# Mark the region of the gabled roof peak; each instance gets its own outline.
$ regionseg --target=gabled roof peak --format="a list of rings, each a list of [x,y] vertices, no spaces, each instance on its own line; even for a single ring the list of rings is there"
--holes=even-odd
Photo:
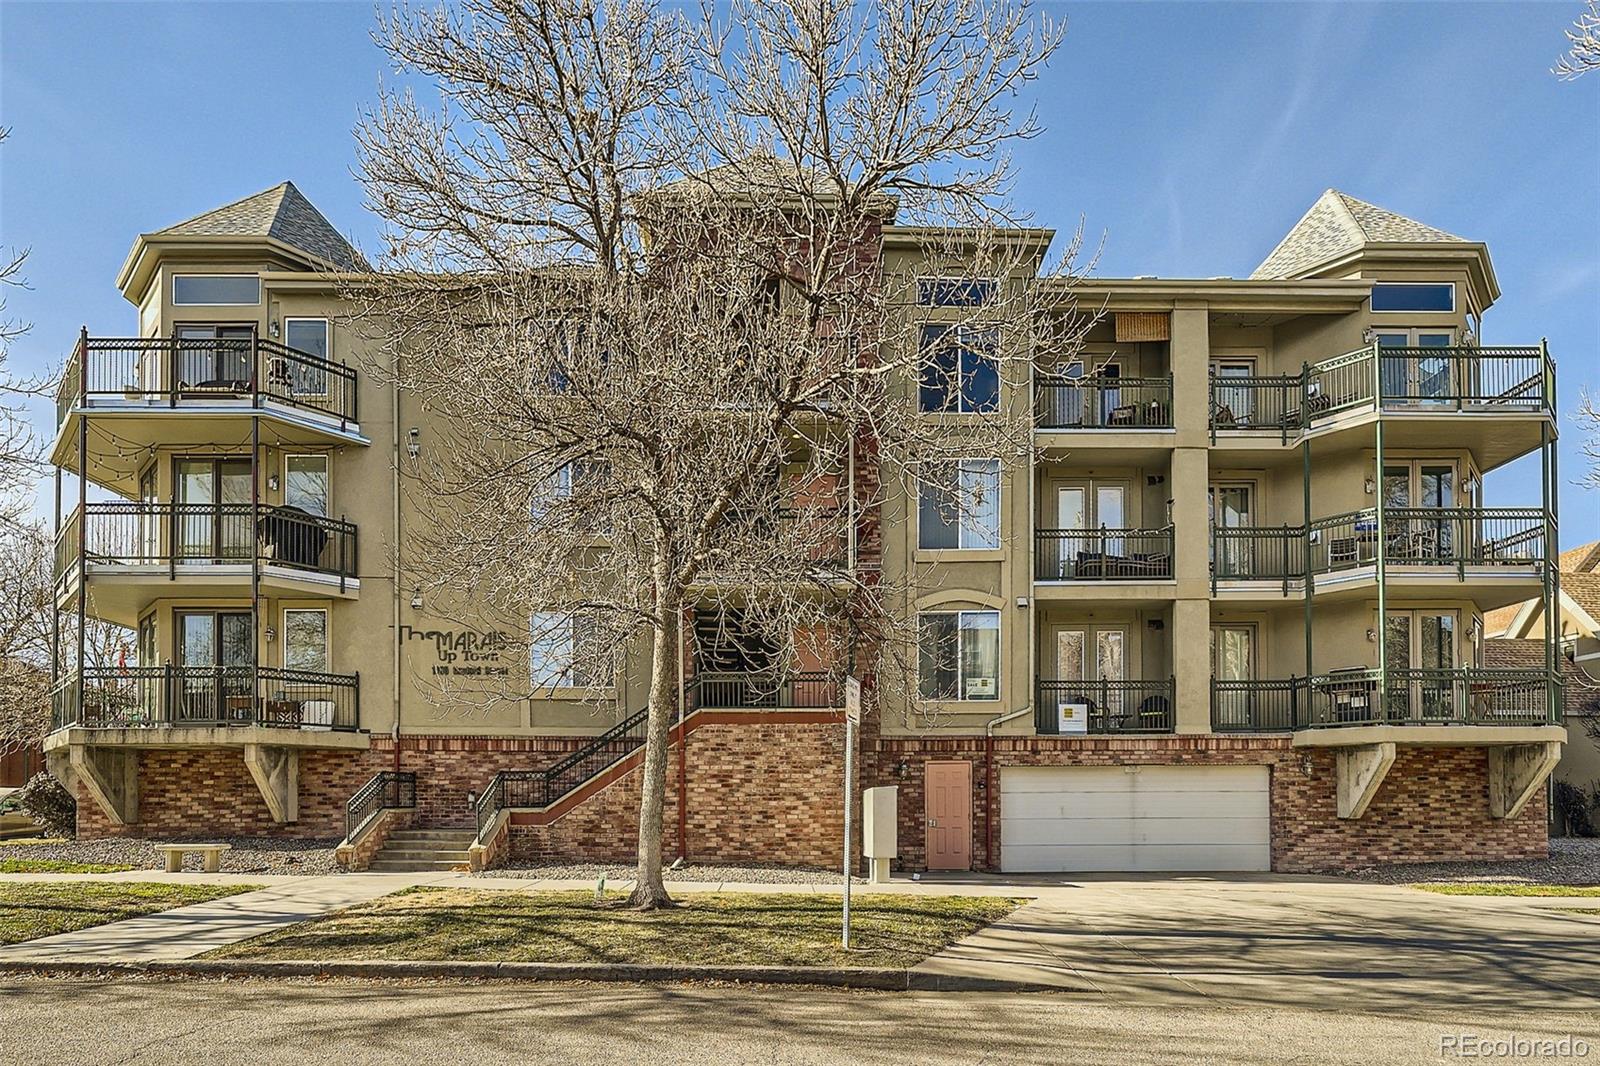
[[[365,265],[356,251],[322,214],[291,182],[286,180],[272,187],[156,231],[152,236],[216,236],[271,237],[331,267],[342,270],[359,269]]]
[[[1307,276],[1316,268],[1371,244],[1386,243],[1444,243],[1469,244],[1473,242],[1351,196],[1330,187],[1316,201],[1252,274],[1252,278],[1290,278]]]

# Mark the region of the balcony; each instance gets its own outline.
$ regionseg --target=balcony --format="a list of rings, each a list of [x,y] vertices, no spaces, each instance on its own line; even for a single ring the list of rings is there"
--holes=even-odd
[[[1174,679],[1162,680],[1113,680],[1085,681],[1041,679],[1036,681],[1035,728],[1040,735],[1103,735],[1172,733],[1175,727],[1174,706]]]
[[[1459,668],[1448,669],[1344,670],[1316,676],[1271,680],[1211,681],[1211,719],[1214,732],[1280,732],[1372,726],[1407,726],[1537,727],[1557,724],[1549,697],[1550,686],[1556,682],[1540,670]]]
[[[309,734],[351,732],[359,729],[359,676],[270,668],[165,665],[84,670],[81,687],[75,675],[58,685],[52,696],[52,730],[70,729],[162,731],[181,729],[225,730],[258,729]]]
[[[1554,416],[1554,367],[1544,347],[1457,347],[1395,348],[1374,346],[1305,366],[1299,374],[1259,376],[1213,376],[1210,383],[1210,426],[1214,441],[1219,432],[1277,434],[1283,444],[1348,412],[1377,409],[1394,414],[1497,414]]]
[[[73,413],[100,412],[147,415],[181,412],[213,414],[268,412],[294,424],[336,431],[347,438],[355,434],[358,421],[356,372],[348,366],[259,337],[223,338],[100,338],[81,335],[57,392],[58,427],[64,427]]]
[[[1381,537],[1378,511],[1372,508],[1316,519],[1309,526],[1212,528],[1212,587],[1231,582],[1276,582],[1283,593],[1302,588],[1306,577],[1375,571],[1381,549],[1384,565],[1409,571],[1433,569],[1461,582],[1468,577],[1537,580],[1547,567],[1547,513],[1537,508],[1383,508]]]
[[[55,573],[59,596],[68,596],[85,576],[120,586],[131,604],[136,604],[142,584],[184,579],[196,584],[223,585],[249,583],[258,563],[265,582],[301,592],[348,595],[357,592],[357,530],[353,524],[289,507],[243,504],[189,504],[112,501],[88,503],[64,523],[55,544]],[[120,603],[118,592],[108,590],[104,607],[116,609]],[[80,544],[84,574],[79,572]]]
[[[1075,530],[1041,529],[1035,531],[1035,580],[1039,582],[1153,582],[1173,580],[1173,528],[1160,529],[1089,529]]]
[[[1072,377],[1055,375],[1042,375],[1035,380],[1035,413],[1037,429],[1056,431],[1085,430],[1148,430],[1173,428],[1171,377],[1126,378],[1103,376]]]
[[[694,675],[687,695],[688,709],[829,709],[843,706],[839,674],[830,672],[809,672],[779,673],[768,671],[703,671]]]

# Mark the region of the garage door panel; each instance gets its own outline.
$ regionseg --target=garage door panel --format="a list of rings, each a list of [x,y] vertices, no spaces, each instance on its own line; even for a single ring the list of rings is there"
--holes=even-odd
[[[1266,767],[1144,766],[1133,774],[1120,767],[1008,767],[1001,771],[1001,868],[1011,871],[1142,871],[1263,870],[1270,869],[1268,775]]]

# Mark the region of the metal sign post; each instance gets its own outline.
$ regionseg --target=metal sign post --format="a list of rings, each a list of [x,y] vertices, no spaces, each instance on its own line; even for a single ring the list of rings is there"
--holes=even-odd
[[[846,741],[844,765],[844,815],[842,945],[847,952],[850,947],[850,912],[851,892],[852,788],[856,731],[861,715],[861,687],[858,678],[848,676],[844,682]]]

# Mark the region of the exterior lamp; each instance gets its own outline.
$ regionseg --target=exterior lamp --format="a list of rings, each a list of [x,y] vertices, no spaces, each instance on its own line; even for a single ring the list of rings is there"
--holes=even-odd
[[[271,626],[265,627],[264,634],[265,640],[269,643],[274,642],[277,636],[275,628]]]
[[[1375,491],[1375,483],[1373,478],[1370,475],[1364,478],[1364,492],[1368,495],[1373,495]]]
[[[418,459],[420,452],[420,446],[419,439],[420,435],[418,427],[412,427],[408,432],[407,450],[408,454],[411,459]]]
[[[1377,643],[1377,631],[1373,628],[1368,628],[1366,631],[1366,638],[1369,643]]]
[[[424,604],[423,595],[420,587],[414,589],[411,598],[410,603],[412,610],[421,610]]]

